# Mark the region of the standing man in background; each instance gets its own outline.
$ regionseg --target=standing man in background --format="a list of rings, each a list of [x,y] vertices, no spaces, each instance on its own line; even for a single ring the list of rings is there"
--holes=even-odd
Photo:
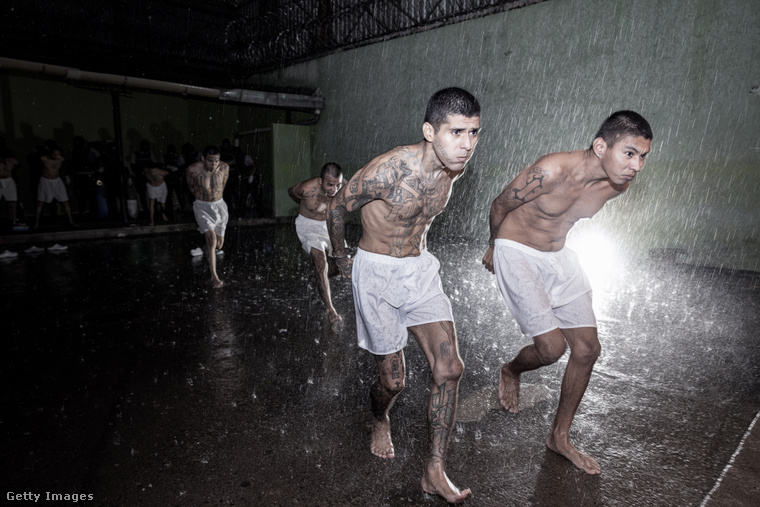
[[[35,223],[35,229],[39,227],[39,222],[44,204],[48,204],[55,200],[61,203],[66,213],[70,225],[79,227],[73,220],[67,191],[64,183],[60,176],[62,165],[65,160],[59,147],[50,139],[44,145],[40,159],[42,170],[41,176],[38,184],[37,203]]]
[[[148,206],[150,222],[149,226],[154,226],[155,222],[154,218],[156,203],[160,206],[162,218],[166,224],[169,220],[166,214],[166,203],[168,195],[168,187],[164,179],[169,175],[168,171],[157,165],[144,168],[144,173],[147,181],[146,186],[146,197],[148,201]]]
[[[10,217],[11,225],[14,226],[17,224],[17,187],[13,178],[13,169],[18,163],[10,149],[0,145],[0,203],[4,198],[10,207]]]

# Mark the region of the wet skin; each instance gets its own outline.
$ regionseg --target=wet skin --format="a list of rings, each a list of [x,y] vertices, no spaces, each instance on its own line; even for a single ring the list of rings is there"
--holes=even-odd
[[[433,219],[443,211],[449,199],[454,181],[461,177],[477,143],[480,130],[480,118],[449,114],[437,130],[427,121],[423,126],[424,141],[415,145],[398,147],[376,158],[357,172],[333,199],[328,216],[328,228],[337,264],[343,276],[350,279],[352,262],[345,253],[345,217],[348,212],[361,210],[362,234],[359,246],[362,250],[398,258],[418,256],[427,247],[426,236]],[[459,490],[447,477],[445,471],[445,457],[450,435],[455,421],[459,382],[464,366],[460,356],[453,322],[435,322],[409,328],[426,354],[433,376],[428,407],[428,424],[430,439],[430,450],[421,482],[424,491],[442,497],[451,503],[461,501],[471,495],[470,489]],[[370,391],[374,417],[370,451],[380,458],[392,458],[395,454],[390,432],[389,411],[403,388],[403,350],[387,356],[375,356],[380,378]]]
[[[645,159],[651,148],[651,140],[637,135],[621,135],[611,146],[601,137],[595,138],[589,149],[545,155],[518,174],[492,203],[489,219],[490,234],[489,247],[481,260],[484,267],[494,274],[493,252],[495,239],[508,239],[542,252],[557,252],[564,248],[568,232],[580,219],[592,217],[610,200],[626,191],[630,183],[644,167]],[[599,474],[601,470],[597,461],[581,452],[570,443],[569,434],[571,424],[589,381],[592,369],[601,349],[595,327],[569,329],[555,329],[532,338],[534,343],[522,349],[515,358],[500,369],[499,398],[506,410],[516,414],[519,409],[519,378],[522,373],[556,362],[565,351],[566,343],[570,346],[570,357],[563,378],[559,404],[551,433],[546,440],[547,447],[571,460],[576,466],[589,474]]]
[[[288,194],[295,202],[299,203],[299,214],[310,219],[320,221],[326,220],[328,208],[332,199],[343,185],[343,178],[342,174],[336,177],[326,173],[323,178],[314,178],[305,181],[288,189]],[[334,307],[331,296],[331,291],[329,282],[330,268],[325,251],[312,247],[310,253],[314,265],[318,288],[325,307],[326,314],[330,323],[335,324],[343,320]]]
[[[191,164],[186,171],[187,184],[193,196],[200,201],[214,202],[222,199],[223,191],[229,176],[229,166],[224,162],[220,162],[220,154],[210,154],[203,157],[202,161]],[[214,230],[209,230],[204,233],[205,245],[204,249],[209,267],[212,287],[216,289],[220,288],[224,285],[218,276],[216,268],[216,252],[221,251],[225,237],[217,235]]]

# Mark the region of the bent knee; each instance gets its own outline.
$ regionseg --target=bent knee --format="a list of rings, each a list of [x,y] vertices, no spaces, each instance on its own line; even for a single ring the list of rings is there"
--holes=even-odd
[[[576,343],[571,353],[576,360],[586,363],[592,363],[597,360],[601,353],[601,343],[597,340],[589,342]]]
[[[564,339],[548,339],[542,340],[536,339],[535,342],[536,352],[542,365],[547,365],[552,364],[559,360],[566,351],[566,344]]]
[[[405,386],[405,377],[396,378],[384,379],[380,382],[380,388],[384,391],[391,396],[396,396],[404,390]]]
[[[433,379],[436,384],[440,384],[449,381],[458,381],[462,376],[464,372],[464,363],[458,356],[448,361],[438,361],[433,369]]]

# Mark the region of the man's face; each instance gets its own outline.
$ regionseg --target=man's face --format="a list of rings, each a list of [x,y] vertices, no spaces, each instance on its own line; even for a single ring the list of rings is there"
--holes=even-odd
[[[462,171],[473,153],[479,139],[480,125],[480,117],[466,117],[462,115],[449,115],[446,121],[440,127],[437,132],[432,131],[431,139],[426,135],[427,140],[432,142],[435,153],[442,164],[449,169],[455,171]]]
[[[651,148],[651,140],[638,136],[627,136],[618,139],[613,146],[608,146],[602,141],[604,147],[601,159],[603,167],[608,176],[613,183],[619,185],[625,184],[633,180],[636,176],[643,168],[645,164],[645,159]]]
[[[220,164],[220,154],[213,154],[215,155],[210,155],[203,157],[204,167],[207,171],[212,172],[218,168]]]
[[[343,176],[341,175],[337,178],[329,174],[325,174],[324,178],[322,178],[321,189],[330,197],[334,197],[342,186],[343,184]]]

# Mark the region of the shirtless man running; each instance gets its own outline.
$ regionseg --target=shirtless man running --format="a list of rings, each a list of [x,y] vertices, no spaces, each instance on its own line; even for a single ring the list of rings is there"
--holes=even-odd
[[[636,112],[619,110],[604,121],[587,150],[547,154],[521,172],[493,202],[490,211],[490,234],[489,247],[482,260],[485,267],[497,276],[498,285],[507,305],[525,335],[533,339],[533,344],[524,347],[512,361],[501,365],[499,384],[499,397],[502,405],[513,414],[518,412],[520,374],[557,362],[565,351],[568,342],[570,354],[562,382],[560,399],[552,429],[546,440],[547,447],[567,458],[576,466],[589,474],[600,474],[601,468],[597,461],[574,447],[569,440],[570,427],[588,384],[593,366],[601,351],[591,299],[591,287],[578,262],[576,254],[565,246],[567,234],[576,222],[583,218],[590,218],[602,208],[606,202],[627,190],[630,183],[643,168],[653,135],[648,122]]]
[[[44,146],[40,159],[42,166],[42,173],[38,184],[37,203],[36,211],[35,228],[39,228],[39,222],[44,204],[51,203],[54,199],[62,204],[68,218],[70,226],[78,226],[73,220],[68,197],[64,182],[60,177],[61,168],[65,159],[62,155],[61,151],[53,141],[47,141]]]
[[[333,199],[328,217],[328,226],[335,260],[343,276],[352,278],[359,346],[373,354],[380,377],[370,389],[373,424],[370,452],[381,458],[393,458],[395,454],[391,437],[389,411],[405,384],[405,362],[404,349],[410,331],[429,360],[432,376],[428,408],[429,450],[421,482],[424,492],[441,496],[449,502],[460,502],[472,494],[469,489],[460,490],[448,478],[445,471],[446,452],[455,421],[459,383],[464,367],[459,350],[450,301],[443,292],[438,272],[440,264],[427,249],[426,235],[434,218],[443,211],[450,197],[453,183],[461,177],[479,139],[480,125],[480,105],[471,94],[459,88],[449,88],[435,93],[428,103],[422,130],[425,139],[417,144],[398,147],[374,159],[358,171]],[[345,253],[345,214],[360,209],[363,232],[355,258],[352,262]]]
[[[326,308],[327,315],[331,324],[342,321],[342,317],[337,313],[332,303],[330,287],[328,277],[328,267],[327,255],[331,255],[332,249],[326,223],[328,207],[331,201],[343,184],[342,170],[337,163],[326,163],[321,170],[320,177],[307,180],[288,189],[288,194],[295,202],[299,203],[299,214],[295,222],[297,234],[302,243],[304,249],[312,258],[316,272],[319,290]]]
[[[229,217],[227,206],[222,197],[229,175],[229,166],[225,163],[220,161],[220,153],[217,147],[210,145],[204,148],[201,161],[191,164],[186,171],[186,178],[189,189],[195,198],[193,205],[193,210],[200,232],[205,236],[205,252],[199,248],[190,252],[194,255],[206,254],[211,276],[211,283],[214,288],[221,288],[224,284],[218,277],[216,269],[216,255],[222,253],[222,248],[224,241],[224,235]]]

